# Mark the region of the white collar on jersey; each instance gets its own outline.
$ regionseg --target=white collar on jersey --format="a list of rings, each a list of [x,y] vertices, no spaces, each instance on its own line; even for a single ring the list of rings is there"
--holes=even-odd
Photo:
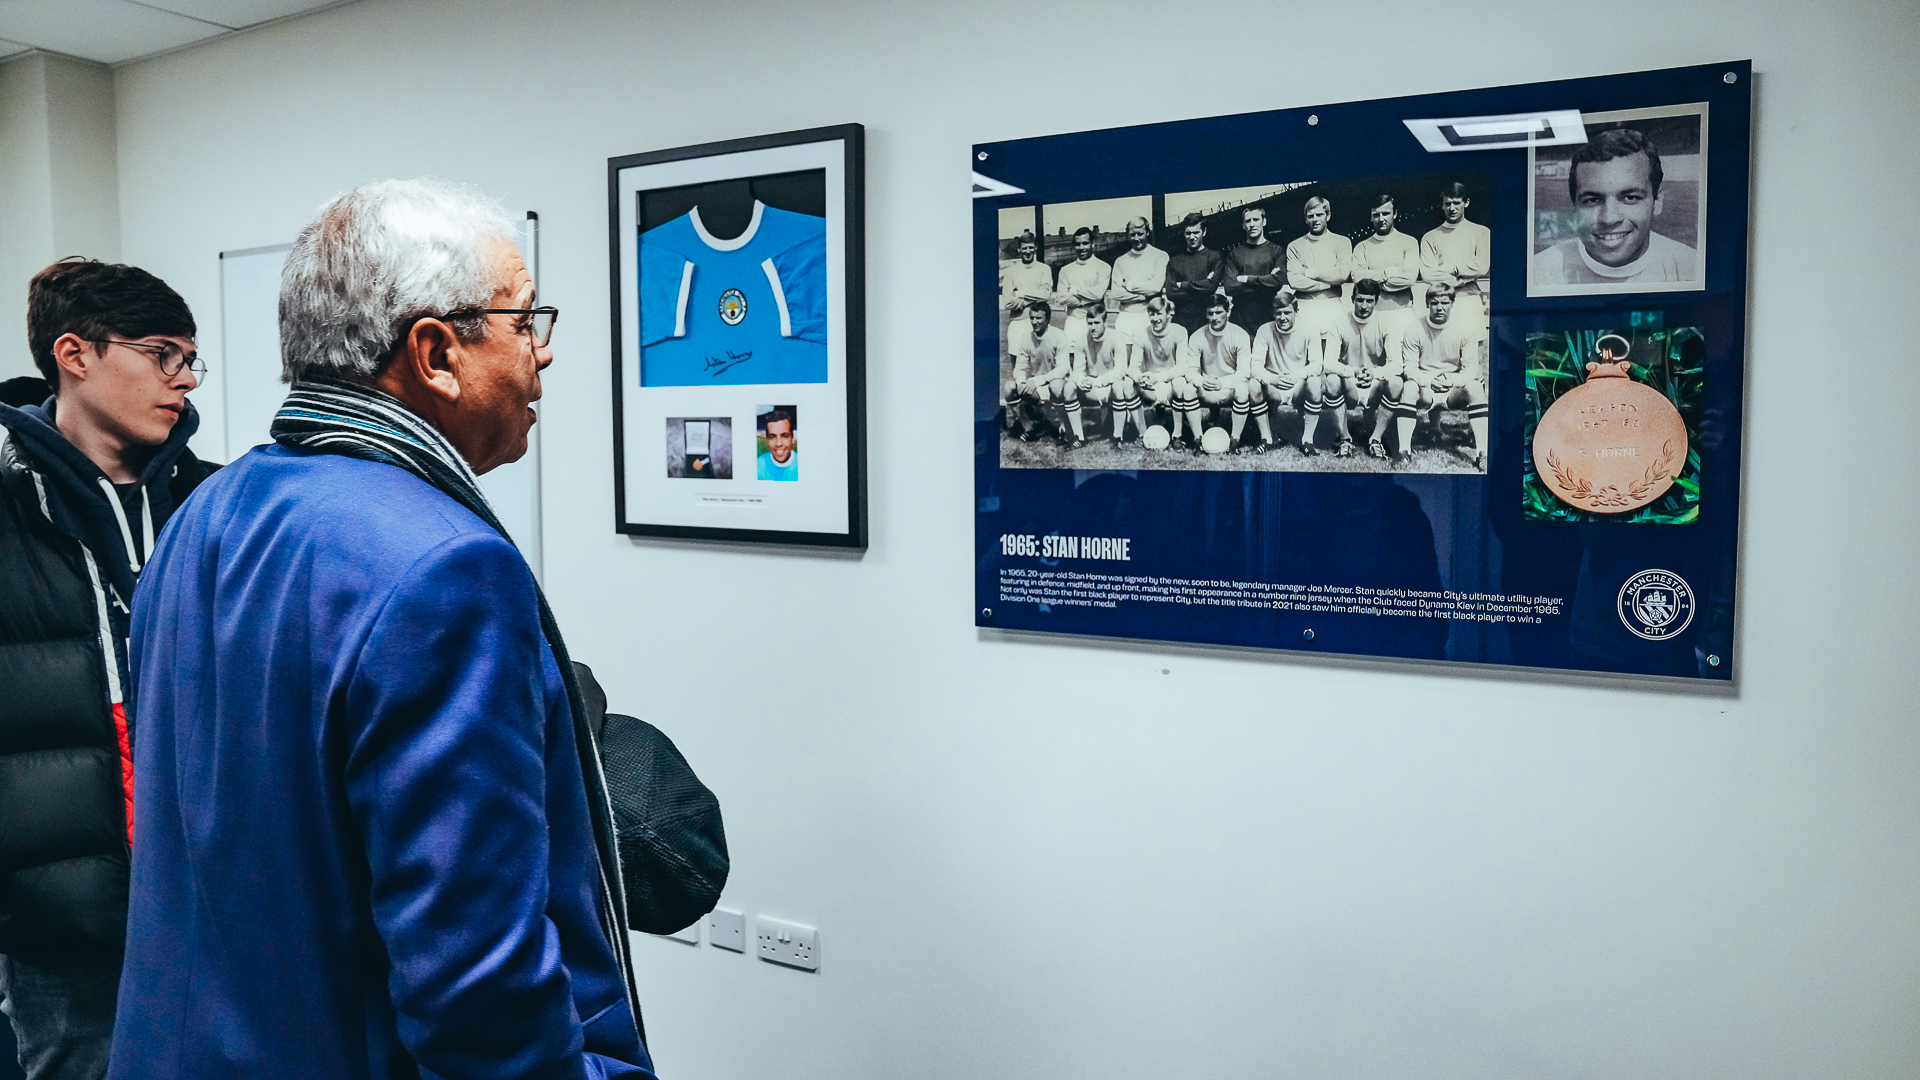
[[[745,246],[753,239],[761,222],[764,205],[757,198],[754,202],[750,223],[741,235],[732,239],[724,240],[716,238],[709,233],[703,223],[697,206],[689,212],[691,223],[701,241],[713,250],[722,251],[733,251]]]
[[[1614,279],[1628,279],[1640,274],[1651,265],[1656,234],[1650,231],[1648,247],[1634,260],[1619,266],[1610,266],[1596,261],[1587,250],[1584,243],[1576,239],[1574,246],[1587,269],[1598,276]]]

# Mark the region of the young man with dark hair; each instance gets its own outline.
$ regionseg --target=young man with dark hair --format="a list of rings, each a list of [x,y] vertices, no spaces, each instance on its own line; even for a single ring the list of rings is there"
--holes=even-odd
[[[1429,286],[1426,298],[1427,316],[1412,327],[1403,344],[1403,383],[1396,413],[1401,460],[1411,460],[1413,428],[1419,415],[1431,412],[1437,406],[1465,411],[1474,441],[1473,463],[1476,471],[1485,471],[1488,442],[1488,353],[1484,327],[1461,320],[1454,311],[1456,291],[1442,281]]]
[[[1123,441],[1126,422],[1132,418],[1137,429],[1141,428],[1137,412],[1139,404],[1134,380],[1139,346],[1116,330],[1108,330],[1104,319],[1094,319],[1088,326],[1089,335],[1084,354],[1075,357],[1071,365],[1073,372],[1071,384],[1066,389],[1068,414],[1073,425],[1076,448],[1085,444],[1084,422],[1080,415],[1082,403],[1095,410],[1105,405],[1111,414],[1112,442],[1116,447]],[[1143,338],[1150,331],[1150,323],[1141,329]]]
[[[1445,284],[1452,288],[1455,320],[1465,314],[1484,324],[1490,313],[1487,303],[1487,279],[1490,266],[1490,229],[1467,218],[1470,199],[1466,186],[1458,181],[1445,184],[1439,192],[1443,218],[1442,223],[1424,235],[1420,243],[1421,279],[1430,285]]]
[[[1002,399],[1009,430],[1018,426],[1022,441],[1033,442],[1043,437],[1037,426],[1045,419],[1048,405],[1055,401],[1063,401],[1072,371],[1072,353],[1063,330],[1050,326],[1051,306],[1046,300],[1029,302],[1025,313],[1030,327],[1023,347],[1010,353],[1010,373],[1003,388]]]
[[[1107,306],[1113,311],[1113,336],[1117,345],[1142,343],[1148,331],[1147,301],[1165,292],[1170,259],[1167,253],[1149,243],[1151,228],[1146,218],[1136,217],[1126,223],[1128,249],[1117,255],[1112,264]]]
[[[1003,267],[1000,272],[1002,310],[1009,319],[1006,336],[1008,352],[1018,352],[1030,345],[1029,322],[1024,316],[1028,305],[1036,301],[1046,301],[1052,296],[1054,285],[1053,271],[1044,260],[1038,258],[1038,240],[1029,229],[1022,232],[1017,241],[1018,261]]]
[[[1263,441],[1256,451],[1264,453],[1274,448],[1270,415],[1277,407],[1290,406],[1298,410],[1303,419],[1302,456],[1317,455],[1312,439],[1323,405],[1325,381],[1318,367],[1314,345],[1321,330],[1300,325],[1300,308],[1291,288],[1280,289],[1272,299],[1273,320],[1259,327],[1253,340],[1252,386],[1256,419]]]
[[[1095,255],[1093,232],[1091,228],[1081,226],[1073,235],[1074,260],[1062,266],[1057,273],[1056,300],[1065,310],[1065,321],[1062,328],[1069,346],[1084,351],[1087,343],[1089,322],[1105,318],[1105,301],[1111,282],[1112,267]]]
[[[1375,413],[1375,422],[1369,442],[1369,453],[1374,458],[1383,459],[1387,456],[1382,441],[1390,412],[1382,397],[1398,400],[1400,381],[1398,374],[1400,361],[1389,352],[1388,331],[1384,314],[1377,309],[1382,290],[1381,283],[1371,278],[1360,278],[1354,285],[1350,309],[1336,324],[1339,341],[1340,362],[1345,368],[1342,391],[1345,399],[1360,408],[1363,419],[1370,409]],[[1353,454],[1353,443],[1346,430],[1344,409],[1336,416],[1341,435],[1337,456],[1346,457]]]
[[[767,449],[757,455],[757,479],[769,481],[794,481],[798,479],[798,465],[795,447],[795,410],[788,406],[776,406],[758,418]]]
[[[1378,312],[1388,322],[1399,322],[1398,313],[1412,309],[1411,286],[1418,280],[1420,271],[1419,241],[1396,229],[1397,214],[1392,194],[1383,192],[1372,197],[1369,213],[1371,234],[1354,246],[1352,254],[1352,275],[1355,281],[1371,279],[1379,283]]]
[[[1148,408],[1171,413],[1168,421],[1171,438],[1176,441],[1182,438],[1182,422],[1188,410],[1177,403],[1193,400],[1193,391],[1183,376],[1182,361],[1189,335],[1186,329],[1173,321],[1174,306],[1164,295],[1148,300],[1149,330],[1134,363],[1137,394]]]
[[[1568,172],[1568,197],[1578,216],[1580,236],[1560,242],[1535,256],[1533,272],[1536,285],[1634,285],[1694,281],[1698,259],[1694,248],[1656,232],[1653,225],[1661,210],[1662,167],[1657,149],[1642,131],[1629,128],[1603,130],[1573,153]]]
[[[1197,446],[1204,433],[1203,406],[1231,408],[1230,434],[1233,445],[1238,446],[1251,406],[1252,347],[1247,331],[1230,321],[1233,309],[1233,302],[1225,294],[1216,294],[1208,301],[1208,323],[1188,336],[1183,378],[1192,389],[1192,396],[1181,403],[1191,426],[1191,438]]]
[[[1342,288],[1352,274],[1353,246],[1348,238],[1330,230],[1331,204],[1327,198],[1317,195],[1309,198],[1303,206],[1303,220],[1308,232],[1288,243],[1285,249],[1287,284],[1296,296],[1302,322],[1314,329],[1332,326],[1342,315]]]
[[[1244,240],[1232,246],[1225,254],[1221,284],[1232,301],[1233,308],[1238,314],[1236,321],[1249,334],[1261,324],[1260,315],[1270,310],[1274,294],[1286,284],[1285,255],[1281,247],[1268,239],[1265,208],[1250,204],[1240,210]]]
[[[1189,334],[1205,324],[1208,299],[1219,289],[1224,271],[1222,255],[1205,246],[1206,232],[1205,219],[1197,212],[1190,212],[1180,221],[1183,251],[1170,257],[1166,272],[1166,294],[1173,305],[1172,321]]]
[[[12,659],[0,667],[0,755],[7,762],[0,807],[9,834],[0,854],[0,982],[26,1076],[35,1080],[98,1079],[106,1070],[125,941],[133,792],[127,646],[134,585],[158,533],[187,495],[212,470],[186,449],[199,420],[187,397],[204,370],[195,353],[196,324],[184,300],[161,280],[137,267],[71,260],[48,266],[30,281],[28,303],[29,350],[54,394],[38,405],[0,407],[0,646]]]

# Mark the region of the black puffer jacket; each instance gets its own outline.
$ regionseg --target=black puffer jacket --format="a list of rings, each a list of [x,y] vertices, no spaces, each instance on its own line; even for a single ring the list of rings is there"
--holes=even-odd
[[[201,463],[184,445],[199,423],[191,405],[144,470],[140,489],[119,497],[96,466],[57,433],[52,403],[20,410],[0,404],[0,953],[39,962],[118,953],[123,946],[126,911],[131,734],[125,727],[127,612],[139,561],[178,503],[216,467]]]

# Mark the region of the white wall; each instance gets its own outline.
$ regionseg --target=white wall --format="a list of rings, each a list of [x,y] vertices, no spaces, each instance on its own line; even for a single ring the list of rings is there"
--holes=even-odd
[[[25,325],[26,281],[49,260],[41,255],[52,250],[51,177],[46,154],[48,119],[45,94],[44,58],[31,54],[0,65],[0,281],[15,283],[12,288],[0,288],[0,332],[0,351],[0,379],[36,373],[27,347]]]
[[[724,798],[735,859],[731,904],[821,926],[825,967],[812,977],[711,949],[638,942],[653,1046],[669,1080],[763,1077],[1891,1077],[1920,1075],[1920,735],[1915,731],[1913,463],[1920,432],[1901,386],[1920,358],[1898,307],[1917,275],[1912,118],[1920,10],[1906,0],[1849,4],[1610,2],[1578,9],[1532,2],[1219,3],[727,4],[588,2],[557,5],[370,0],[117,71],[123,253],[174,283],[213,326],[219,251],[284,241],[324,197],[367,178],[435,172],[542,214],[545,294],[563,309],[544,409],[547,581],[574,652],[600,670],[615,702],[666,727]],[[1738,693],[1721,697],[1595,681],[1001,637],[972,628],[969,143],[1131,123],[1751,57],[1758,77],[1748,467]],[[611,531],[605,158],[629,152],[852,120],[869,125],[873,549],[862,559],[625,540]],[[743,639],[770,645],[750,670],[732,660]]]
[[[36,373],[26,341],[27,282],[39,269],[68,254],[115,261],[119,253],[114,74],[106,66],[33,51],[0,64],[0,282],[10,283],[0,290],[0,379]]]

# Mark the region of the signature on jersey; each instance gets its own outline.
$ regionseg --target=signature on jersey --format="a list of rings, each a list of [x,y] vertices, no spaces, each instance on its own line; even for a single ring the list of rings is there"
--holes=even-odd
[[[715,377],[725,373],[732,368],[750,359],[753,354],[751,350],[739,351],[730,351],[723,356],[709,356],[704,359],[706,373]]]

